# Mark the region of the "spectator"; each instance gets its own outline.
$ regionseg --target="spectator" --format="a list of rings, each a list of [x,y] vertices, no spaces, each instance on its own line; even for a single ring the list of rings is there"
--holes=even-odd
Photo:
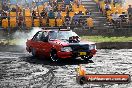
[[[78,5],[81,5],[82,4],[82,0],[78,0]]]
[[[81,12],[83,11],[79,11],[78,15],[85,15]]]
[[[65,5],[62,5],[61,7],[61,11],[63,11],[64,13],[65,9]]]
[[[47,14],[45,10],[43,9],[41,13],[40,14],[42,18],[47,18]]]
[[[84,19],[79,19],[79,23],[81,27],[82,26],[86,23],[84,23]]]
[[[85,14],[89,16],[91,16],[91,11],[90,11],[87,9],[86,8]]]
[[[17,12],[22,12],[22,10],[17,4],[16,6],[17,10],[16,8]]]
[[[64,0],[64,5],[69,5],[70,4],[70,0]]]
[[[132,15],[132,8],[130,4],[128,9],[127,9],[129,17]]]
[[[119,17],[118,12],[114,12],[116,13],[112,14],[112,22],[115,24],[117,24]]]
[[[67,12],[71,11],[69,9],[69,4],[68,7],[65,8],[65,11]]]
[[[127,22],[127,18],[126,20],[127,14],[126,16],[125,12],[121,12],[123,13],[118,17],[120,17],[122,22]]]
[[[119,3],[119,0],[113,0],[113,2],[114,6]]]
[[[33,19],[34,19],[38,18],[36,16],[36,11],[33,10],[32,13]]]
[[[22,26],[23,21],[23,17],[21,13],[19,13],[18,24],[18,26]]]
[[[51,5],[49,4],[45,7],[45,11],[48,12],[52,9]]]
[[[70,22],[71,19],[68,13],[65,18],[65,20],[69,20]]]
[[[73,23],[74,25],[78,25],[79,23],[79,19],[80,15],[79,17],[75,12],[75,15],[73,17]]]
[[[111,8],[110,4],[106,3],[104,9],[107,11],[111,10]]]
[[[54,19],[55,17],[55,15],[53,11],[51,9],[50,12],[48,14],[48,18],[50,19]]]
[[[61,13],[62,12],[58,11],[57,16],[57,18],[61,18]]]
[[[2,8],[4,11],[8,11],[9,9],[9,8],[5,2],[2,6]]]
[[[70,26],[71,22],[71,19],[68,13],[65,18],[65,26]]]
[[[53,11],[57,11],[58,10],[57,5],[57,1],[55,0],[53,0],[51,4],[51,6],[53,9]]]
[[[109,4],[113,1],[111,0],[105,0],[105,3],[109,3]]]
[[[92,28],[94,27],[93,23],[93,19],[89,16],[87,19],[87,25],[89,29],[90,32],[92,32]]]
[[[17,11],[15,7],[14,6],[11,10],[12,12],[16,12]]]
[[[7,17],[7,13],[4,11],[3,10],[1,14],[2,18],[0,19],[6,19]]]

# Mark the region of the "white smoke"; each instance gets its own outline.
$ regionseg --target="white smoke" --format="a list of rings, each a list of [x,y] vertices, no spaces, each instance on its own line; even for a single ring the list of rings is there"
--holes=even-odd
[[[32,28],[29,32],[23,31],[16,31],[13,35],[13,39],[17,40],[16,41],[15,44],[18,45],[22,46],[24,49],[26,47],[26,43],[27,39],[31,39],[38,31],[42,30],[42,29],[38,27],[36,27]]]

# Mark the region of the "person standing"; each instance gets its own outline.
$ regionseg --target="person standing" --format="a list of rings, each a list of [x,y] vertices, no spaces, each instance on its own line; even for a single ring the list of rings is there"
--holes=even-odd
[[[90,15],[87,19],[87,25],[89,29],[89,32],[92,33],[92,29],[94,28],[94,22],[92,17],[91,19]]]
[[[132,16],[132,8],[130,4],[128,9],[127,9],[129,17],[131,14]]]
[[[129,19],[131,25],[132,23],[132,8],[130,4],[128,10],[127,8]]]

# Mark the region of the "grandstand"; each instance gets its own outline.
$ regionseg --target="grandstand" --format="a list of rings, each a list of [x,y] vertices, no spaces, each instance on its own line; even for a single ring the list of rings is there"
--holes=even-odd
[[[103,29],[115,29],[121,28],[119,29],[126,28],[132,28],[131,23],[132,23],[131,20],[128,15],[127,8],[124,8],[121,2],[115,3],[111,0],[112,2],[105,2],[110,0],[2,0],[0,3],[2,3],[0,7],[1,12],[0,19],[0,25],[2,29],[18,29],[16,30],[23,29],[29,29],[32,27],[62,27],[69,26],[74,28],[85,29],[89,29],[93,30],[94,29],[98,30]],[[117,15],[114,13],[118,13],[119,16],[118,20],[116,17],[116,22],[114,16],[112,15]],[[105,8],[107,4],[111,7],[109,8],[111,9],[107,10]]]

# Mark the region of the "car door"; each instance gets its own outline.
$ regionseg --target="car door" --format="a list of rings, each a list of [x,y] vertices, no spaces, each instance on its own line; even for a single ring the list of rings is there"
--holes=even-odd
[[[40,39],[40,43],[39,43],[41,48],[40,49],[41,55],[44,56],[49,56],[49,52],[50,52],[52,46],[48,40],[49,40],[49,36],[47,31],[44,31]]]
[[[40,38],[41,38],[43,32],[41,31],[40,31],[36,33],[32,39],[31,48],[34,49],[36,54],[39,55],[41,54],[41,42]]]

